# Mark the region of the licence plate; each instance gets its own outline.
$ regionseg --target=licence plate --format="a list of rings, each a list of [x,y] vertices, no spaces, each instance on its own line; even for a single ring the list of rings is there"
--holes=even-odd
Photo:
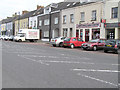
[[[107,47],[112,47],[112,45],[107,45]]]

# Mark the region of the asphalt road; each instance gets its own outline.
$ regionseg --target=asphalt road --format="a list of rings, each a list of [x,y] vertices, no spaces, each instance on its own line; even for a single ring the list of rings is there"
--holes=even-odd
[[[84,51],[80,49],[76,49],[62,48],[52,47],[43,43],[22,43],[16,42],[2,41],[2,87],[5,88],[117,88],[118,86],[118,65],[119,67],[118,60],[118,55],[116,54],[108,53],[108,54],[100,52],[88,51]]]

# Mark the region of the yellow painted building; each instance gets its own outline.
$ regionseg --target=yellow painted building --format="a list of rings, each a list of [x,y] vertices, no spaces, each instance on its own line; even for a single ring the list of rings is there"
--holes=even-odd
[[[22,16],[21,14],[20,17],[17,18],[15,22],[15,30],[14,35],[18,35],[17,34],[20,28],[21,29],[28,29],[29,27],[29,17],[31,17],[34,13],[36,11],[33,11],[29,12],[25,12],[27,13],[23,12]]]

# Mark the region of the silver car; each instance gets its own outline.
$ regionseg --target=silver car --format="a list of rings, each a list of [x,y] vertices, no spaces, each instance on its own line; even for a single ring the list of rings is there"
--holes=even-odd
[[[66,37],[56,37],[58,38],[53,38],[51,39],[51,43],[54,47],[57,46],[63,47],[63,42],[65,38]]]

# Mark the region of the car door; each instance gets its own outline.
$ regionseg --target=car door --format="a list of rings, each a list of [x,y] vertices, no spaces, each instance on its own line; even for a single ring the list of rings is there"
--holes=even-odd
[[[82,43],[84,43],[82,42],[84,41],[79,38],[77,38],[78,42],[78,46],[80,46],[81,48]]]
[[[75,46],[78,46],[77,39],[78,38],[74,38],[73,37],[72,42]]]
[[[105,42],[105,40],[99,40],[98,44],[98,48],[101,48],[99,49],[104,48]]]

